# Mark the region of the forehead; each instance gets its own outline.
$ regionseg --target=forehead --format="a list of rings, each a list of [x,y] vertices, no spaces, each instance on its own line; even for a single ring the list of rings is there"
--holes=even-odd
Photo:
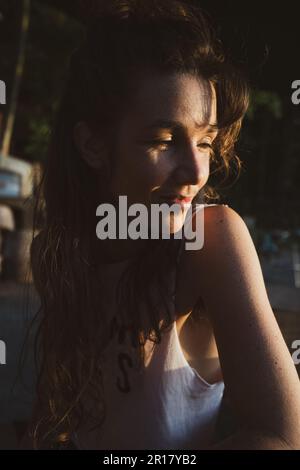
[[[149,75],[141,80],[130,109],[128,118],[132,120],[136,120],[140,126],[149,126],[155,121],[172,120],[180,122],[185,126],[189,128],[196,123],[205,125],[209,124],[216,124],[217,114],[217,107],[215,90],[211,84],[199,77],[189,74],[172,74],[168,75]]]

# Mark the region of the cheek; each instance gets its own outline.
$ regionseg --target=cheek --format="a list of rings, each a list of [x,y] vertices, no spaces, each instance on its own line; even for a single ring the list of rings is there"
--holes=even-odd
[[[123,158],[119,162],[116,168],[114,183],[114,187],[115,191],[123,190],[123,194],[133,194],[146,196],[156,187],[161,185],[167,178],[172,170],[172,165],[166,159],[144,152],[139,152],[136,150],[131,153],[123,154]]]
[[[159,157],[151,156],[147,155],[143,160],[143,164],[138,167],[138,171],[145,184],[152,189],[163,184],[173,171],[174,166],[170,160],[161,155]]]
[[[148,157],[142,159],[143,163],[138,162],[133,170],[132,174],[135,187],[135,193],[138,198],[146,202],[151,200],[151,193],[156,189],[163,185],[169,175],[171,170],[169,165],[164,161],[161,158],[159,159],[152,158],[148,156]]]

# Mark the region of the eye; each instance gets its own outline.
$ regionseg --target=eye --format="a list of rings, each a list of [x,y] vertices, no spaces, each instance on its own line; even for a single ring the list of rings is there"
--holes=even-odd
[[[198,144],[198,147],[205,149],[212,150],[212,148],[213,148],[211,143],[205,142],[201,142],[203,143]]]
[[[154,140],[152,141],[146,142],[151,148],[155,148],[155,149],[159,148],[160,151],[165,151],[169,149],[170,147],[174,145],[174,141],[172,140]],[[213,150],[212,143],[208,142],[202,142],[196,145],[198,146],[198,147],[205,150]]]
[[[152,148],[156,148],[154,149],[160,148],[158,149],[162,151],[169,150],[167,149],[175,143],[171,140],[153,140],[155,141],[150,141],[146,143]]]

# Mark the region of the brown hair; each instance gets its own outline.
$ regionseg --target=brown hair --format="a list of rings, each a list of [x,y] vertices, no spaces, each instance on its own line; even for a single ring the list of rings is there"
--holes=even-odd
[[[73,139],[74,124],[82,120],[103,134],[110,144],[119,119],[125,113],[136,86],[142,75],[152,70],[160,73],[185,72],[200,76],[215,87],[217,99],[217,114],[219,133],[214,145],[213,172],[228,171],[232,163],[241,164],[233,149],[248,102],[248,90],[244,79],[225,59],[219,42],[216,38],[204,13],[187,2],[176,0],[116,0],[103,2],[96,2],[86,36],[79,48],[72,54],[39,194],[36,211],[44,213],[45,221],[39,235],[32,241],[31,258],[34,281],[42,302],[37,317],[39,326],[36,338],[36,356],[38,360],[37,411],[31,426],[36,448],[59,442],[67,442],[85,417],[84,403],[88,395],[98,406],[96,413],[100,423],[105,417],[100,356],[109,339],[101,336],[103,315],[93,259],[95,243],[95,208],[103,201],[96,200],[96,176],[80,156]],[[132,343],[143,354],[143,344],[147,338],[160,343],[162,330],[169,325],[172,319],[168,307],[168,296],[173,294],[167,290],[166,278],[174,265],[178,251],[178,239],[163,244],[157,242],[131,265],[119,289],[119,297],[126,312],[130,312]],[[141,329],[138,305],[146,300],[151,327],[146,331]],[[153,303],[149,292],[152,285],[157,287],[161,300],[161,307]],[[218,195],[207,184],[203,196],[204,202]],[[159,324],[162,308],[166,317],[162,328]],[[113,150],[109,171],[113,170]]]

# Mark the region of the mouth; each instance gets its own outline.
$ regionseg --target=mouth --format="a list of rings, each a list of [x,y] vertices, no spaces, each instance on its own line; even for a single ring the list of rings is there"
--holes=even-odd
[[[162,195],[160,196],[160,200],[163,202],[181,204],[179,205],[189,204],[192,202],[193,198],[193,197],[186,196],[178,194],[172,194],[170,195]]]

